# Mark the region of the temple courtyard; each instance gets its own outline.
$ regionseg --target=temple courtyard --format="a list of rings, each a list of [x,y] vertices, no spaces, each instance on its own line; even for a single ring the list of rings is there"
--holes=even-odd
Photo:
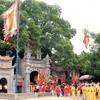
[[[70,97],[38,97],[40,98],[27,99],[23,99],[26,100],[85,100],[83,99],[80,97],[81,98],[76,98],[74,99]]]

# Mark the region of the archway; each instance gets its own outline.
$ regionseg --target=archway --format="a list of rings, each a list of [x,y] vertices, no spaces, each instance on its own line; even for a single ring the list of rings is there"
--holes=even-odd
[[[58,84],[62,85],[61,84],[61,79],[58,79]]]
[[[7,79],[5,78],[1,78],[0,81],[0,92],[3,93],[7,93]]]
[[[30,73],[30,81],[32,85],[36,84],[37,79],[38,75],[38,71],[34,71]]]

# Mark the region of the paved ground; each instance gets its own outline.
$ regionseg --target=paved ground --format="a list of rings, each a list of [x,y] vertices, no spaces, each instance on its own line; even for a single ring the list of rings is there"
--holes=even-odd
[[[40,98],[29,99],[29,100],[83,100],[82,98],[75,98],[76,99],[70,98],[70,97],[40,97]],[[28,99],[27,99],[28,100]]]

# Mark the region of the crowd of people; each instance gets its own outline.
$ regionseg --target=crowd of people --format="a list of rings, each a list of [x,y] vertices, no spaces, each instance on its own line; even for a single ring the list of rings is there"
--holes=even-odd
[[[97,97],[98,99],[99,100],[100,100],[100,84],[90,83],[92,84],[86,83],[80,83],[76,85],[78,86],[76,86],[73,84],[67,85],[69,84],[63,83],[61,84],[45,84],[33,85],[35,86],[31,87],[31,91],[36,92],[52,92],[52,95],[55,96],[59,97],[62,96],[76,98],[76,97],[79,98],[81,97],[86,100],[96,100]]]
[[[99,100],[100,100],[100,84],[98,82],[97,84],[93,83],[89,84],[90,83],[86,83],[82,88],[82,95],[83,99],[90,100],[97,100],[98,99]],[[97,99],[96,99],[96,98],[97,98]]]

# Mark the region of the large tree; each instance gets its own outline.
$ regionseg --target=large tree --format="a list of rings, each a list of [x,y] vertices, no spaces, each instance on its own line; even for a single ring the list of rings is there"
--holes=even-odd
[[[51,52],[53,48],[56,49],[56,45],[60,43],[58,42],[62,39],[66,39],[64,40],[71,41],[68,39],[71,39],[75,33],[75,30],[71,28],[71,26],[68,21],[67,21],[62,18],[61,17],[61,8],[59,6],[55,5],[47,5],[46,3],[42,2],[38,2],[34,0],[27,0],[25,1],[24,1],[21,7],[22,10],[26,10],[26,13],[28,13],[29,17],[28,19],[33,21],[35,25],[39,28],[37,34],[34,28],[32,28],[33,30],[30,29],[30,26],[27,27],[29,27],[29,31],[32,31],[30,36],[31,40],[33,40],[35,42],[37,38],[37,41],[39,41],[35,43],[37,47],[39,44],[39,48],[41,48],[43,56],[44,57],[48,52],[50,57],[52,54]]]
[[[100,34],[97,34],[91,33],[91,37],[94,39],[94,43],[90,46],[90,52],[88,53],[82,52],[78,57],[79,61],[78,62],[80,67],[78,67],[82,69],[80,69],[82,73],[86,73],[91,74],[98,76],[100,76]]]
[[[91,60],[90,73],[92,73],[98,76],[100,76],[100,32],[99,34],[95,34],[94,37],[94,44],[92,45],[91,52]]]
[[[44,56],[48,53],[51,57],[52,56],[52,52],[51,52],[54,47],[55,51],[57,49],[57,45],[61,44],[62,39],[64,41],[62,45],[68,43],[72,46],[71,42],[70,44],[70,39],[74,36],[76,32],[75,29],[71,28],[71,27],[70,23],[62,18],[61,17],[61,8],[57,5],[49,5],[43,2],[38,2],[34,0],[25,0],[22,2],[20,2],[20,12],[19,10],[20,15],[20,19],[19,32],[20,32],[19,39],[19,45],[20,51],[24,51],[25,49],[26,44],[29,38],[33,43],[33,45],[32,45],[34,53],[39,49],[42,51],[42,57],[46,57]],[[2,13],[7,10],[10,6],[12,2],[8,1],[1,0],[2,4],[1,2],[0,9],[0,13]],[[9,48],[12,50],[15,48],[16,48],[16,37],[12,37],[14,38],[10,38],[9,41],[14,45]],[[0,24],[2,29],[3,27],[3,21],[1,19]],[[66,50],[71,51],[74,49],[67,48]],[[2,31],[0,34],[1,35],[1,39],[3,39]]]

